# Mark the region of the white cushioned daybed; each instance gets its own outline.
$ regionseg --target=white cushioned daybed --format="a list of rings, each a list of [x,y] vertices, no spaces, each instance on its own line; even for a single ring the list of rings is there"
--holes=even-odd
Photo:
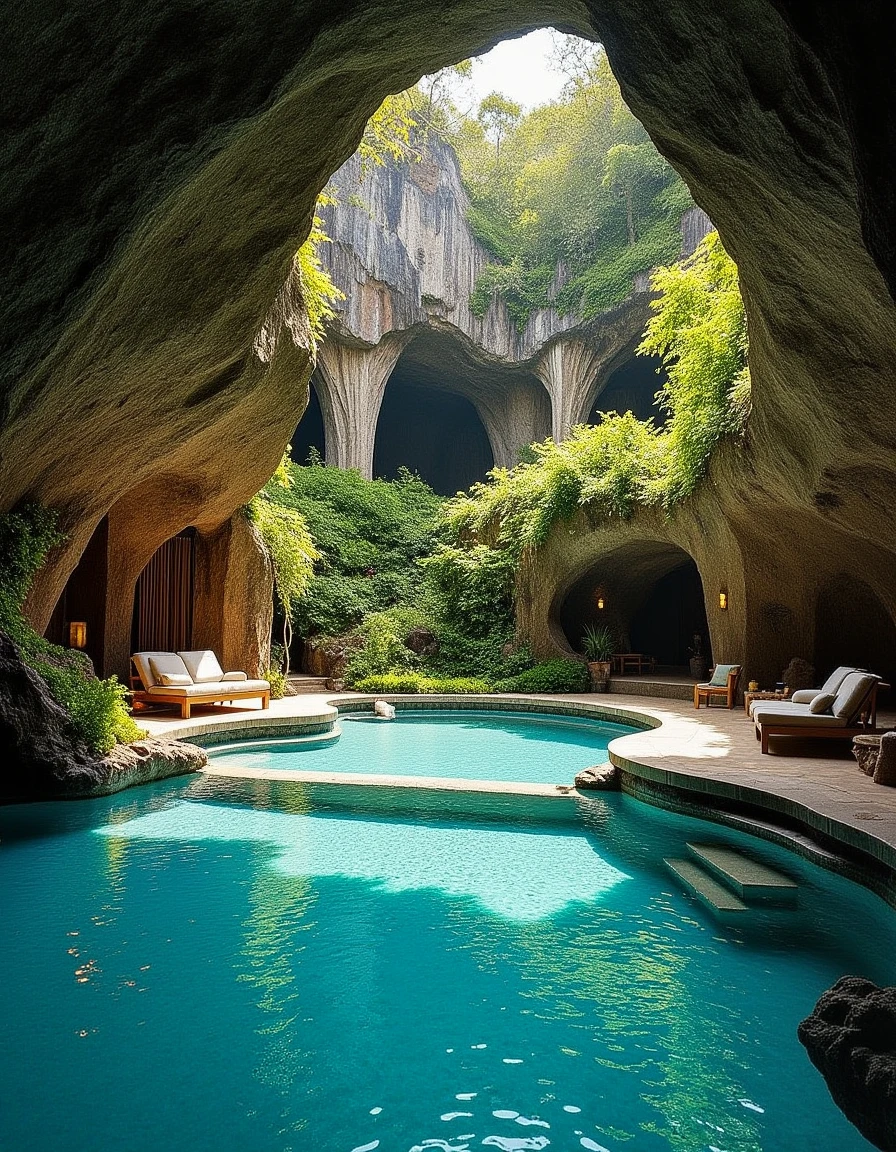
[[[270,686],[269,681],[249,679],[245,672],[224,672],[213,652],[208,649],[185,652],[137,652],[130,658],[137,675],[132,680],[134,701],[143,704],[166,704],[179,706],[182,719],[189,719],[192,705],[227,702],[260,697],[262,709],[269,708]],[[143,687],[137,689],[135,681]]]
[[[880,678],[873,674],[850,670],[843,679],[835,693],[819,691],[810,702],[754,701],[751,710],[757,739],[761,740],[761,752],[768,753],[770,736],[800,736],[807,738],[821,737],[846,739],[863,732],[873,731],[876,723],[876,696]]]

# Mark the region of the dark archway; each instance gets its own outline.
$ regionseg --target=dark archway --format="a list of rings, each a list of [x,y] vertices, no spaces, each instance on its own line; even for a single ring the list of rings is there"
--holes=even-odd
[[[588,424],[596,424],[601,413],[617,412],[621,414],[630,411],[640,420],[653,418],[658,425],[664,421],[664,415],[655,400],[655,394],[666,383],[667,376],[659,357],[634,355],[617,367],[610,375],[605,386],[595,400],[588,418]]]
[[[654,656],[659,666],[685,668],[695,646],[694,637],[698,633],[701,638],[701,651],[711,663],[711,653],[702,582],[695,562],[690,558],[657,582],[632,617],[629,632],[633,650],[647,652]]]
[[[820,588],[816,602],[814,663],[817,683],[821,683],[834,668],[841,665],[852,665],[870,670],[882,676],[891,685],[896,683],[896,626],[883,604],[867,584],[844,572],[831,579]]]
[[[414,373],[399,362],[386,388],[377,426],[374,454],[374,476],[392,479],[401,466],[419,474],[437,493],[451,495],[483,479],[495,463],[486,431],[474,406],[467,398],[456,393],[415,383]]]
[[[702,651],[708,660],[712,657],[702,582],[696,563],[684,550],[670,543],[638,540],[603,557],[575,582],[556,607],[556,619],[573,651],[581,651],[583,630],[590,624],[607,624],[616,634],[618,651],[635,651],[653,656],[659,667],[681,669],[687,665],[695,633],[700,634]]]
[[[192,648],[195,587],[195,530],[187,529],[164,543],[155,553],[138,578],[135,589],[131,642],[131,652],[151,650],[158,651],[176,651]]]
[[[309,388],[309,400],[308,405],[290,441],[290,450],[292,458],[297,464],[303,464],[308,460],[309,452],[313,449],[320,455],[321,459],[325,459],[325,430],[321,406],[313,378]]]

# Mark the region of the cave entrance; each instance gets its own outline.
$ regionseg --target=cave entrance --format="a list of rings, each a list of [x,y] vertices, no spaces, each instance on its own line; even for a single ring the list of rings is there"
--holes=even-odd
[[[290,441],[290,455],[297,464],[305,464],[313,450],[322,460],[326,459],[326,449],[325,428],[321,406],[314,379],[312,379],[309,389],[309,398],[307,407]]]
[[[601,414],[613,412],[623,414],[630,411],[640,420],[653,419],[657,425],[663,424],[666,417],[655,401],[655,394],[666,383],[668,376],[659,357],[633,355],[615,369],[610,375],[605,386],[596,398],[588,418],[588,424],[598,424]]]
[[[189,528],[160,546],[142,571],[136,583],[131,635],[131,652],[189,650],[192,646],[195,575],[195,530]]]
[[[101,520],[68,580],[50,619],[45,635],[53,643],[66,647],[70,644],[70,624],[74,622],[84,623],[86,630],[86,641],[83,649],[92,661],[95,669],[99,672],[104,668],[108,566],[109,520],[107,515]]]
[[[816,682],[820,683],[839,665],[852,665],[875,672],[891,685],[896,683],[896,625],[882,602],[866,583],[844,572],[827,581],[819,590],[816,600],[814,662]]]
[[[416,473],[439,494],[449,496],[485,478],[487,473],[494,465],[492,450],[486,430],[472,402],[463,395],[423,382],[411,365],[402,365],[401,359],[387,385],[378,420],[374,450],[374,476],[394,479],[402,466]]]
[[[641,541],[626,545],[600,558],[576,581],[562,598],[554,614],[571,650],[581,653],[583,633],[588,625],[607,624],[616,635],[616,651],[636,652],[653,657],[659,670],[686,674],[691,650],[698,646],[694,638],[699,635],[702,653],[711,663],[711,648],[702,581],[696,563],[683,549],[665,542]]]

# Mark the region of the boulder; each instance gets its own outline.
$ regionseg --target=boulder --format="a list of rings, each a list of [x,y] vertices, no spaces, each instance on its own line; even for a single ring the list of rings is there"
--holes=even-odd
[[[801,658],[794,657],[782,673],[782,682],[793,691],[812,688],[816,685],[815,672],[814,666]]]
[[[864,978],[846,975],[821,995],[813,1011],[798,1027],[798,1036],[813,1063],[823,1076],[834,1101],[868,1141],[883,1152],[896,1152],[896,987],[881,988]]]
[[[66,794],[77,796],[94,796],[110,794],[134,785],[196,772],[207,765],[208,757],[204,750],[191,744],[174,741],[145,739],[126,745],[118,745],[86,769],[73,774]]]
[[[87,745],[78,735],[67,712],[54,700],[42,678],[23,661],[16,646],[6,634],[0,632],[0,746],[3,750],[3,772],[0,795],[5,800],[47,798],[63,791],[63,782],[87,770],[96,758]]]
[[[437,654],[439,650],[438,638],[431,630],[424,628],[415,628],[408,635],[404,641],[406,647],[417,655],[426,656],[432,656]]]
[[[619,773],[615,765],[608,762],[587,768],[577,774],[574,781],[576,788],[587,790],[619,790]]]

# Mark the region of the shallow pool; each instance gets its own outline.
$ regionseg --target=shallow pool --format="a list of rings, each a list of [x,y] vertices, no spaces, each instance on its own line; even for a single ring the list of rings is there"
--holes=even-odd
[[[325,773],[373,774],[540,783],[571,783],[578,771],[607,760],[607,745],[611,740],[636,730],[626,725],[563,716],[465,710],[401,710],[391,722],[360,714],[340,716],[341,733],[337,739],[251,741],[208,751],[216,764],[257,769],[272,768]]]
[[[484,1148],[515,1152],[715,1152],[858,1152],[869,1147],[839,1113],[796,1039],[796,1026],[825,987],[847,971],[892,983],[896,936],[893,913],[872,894],[768,845],[615,795],[561,804],[571,824],[421,821],[308,810],[308,788],[206,779],[143,788],[104,800],[0,809],[0,868],[3,908],[0,1147],[23,1152],[212,1152],[471,1152]],[[739,845],[795,876],[801,886],[798,908],[751,912],[738,928],[723,927],[678,891],[660,861],[694,838]]]

